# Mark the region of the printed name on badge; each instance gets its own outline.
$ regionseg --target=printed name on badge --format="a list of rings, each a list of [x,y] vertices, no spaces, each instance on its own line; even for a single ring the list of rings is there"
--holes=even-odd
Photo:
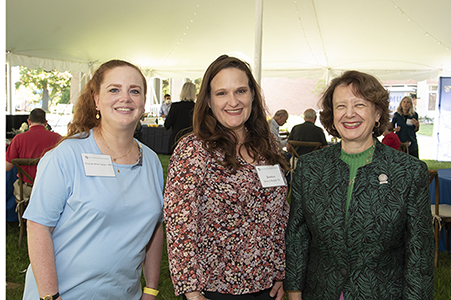
[[[286,186],[286,183],[285,178],[282,173],[279,165],[277,164],[278,165],[266,166],[257,166],[255,167],[261,183],[263,187],[267,187]]]
[[[110,155],[89,154],[87,153],[81,153],[83,161],[86,176],[116,177]]]

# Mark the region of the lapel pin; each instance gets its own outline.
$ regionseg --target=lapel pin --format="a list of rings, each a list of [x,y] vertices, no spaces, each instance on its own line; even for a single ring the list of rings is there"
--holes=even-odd
[[[387,178],[388,180],[388,176],[385,174],[380,174],[378,178],[380,183],[380,184],[384,184],[388,183]]]

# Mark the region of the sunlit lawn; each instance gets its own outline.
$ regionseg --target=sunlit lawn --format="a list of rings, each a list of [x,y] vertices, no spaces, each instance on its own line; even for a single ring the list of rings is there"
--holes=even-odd
[[[420,124],[420,127],[417,133],[419,135],[432,136],[433,134],[433,124]]]

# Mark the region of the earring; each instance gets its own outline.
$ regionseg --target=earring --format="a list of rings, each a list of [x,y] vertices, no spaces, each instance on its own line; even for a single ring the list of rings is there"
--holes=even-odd
[[[97,110],[96,119],[100,119],[100,112],[98,111]]]
[[[375,128],[379,128],[380,127],[380,123],[381,122],[377,121],[376,122]]]

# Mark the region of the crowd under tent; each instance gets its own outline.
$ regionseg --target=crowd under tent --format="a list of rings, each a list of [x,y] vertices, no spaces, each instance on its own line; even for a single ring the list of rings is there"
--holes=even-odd
[[[31,68],[55,69],[77,73],[89,74],[100,64],[113,58],[124,59],[140,66],[147,77],[172,78],[200,78],[209,64],[221,54],[229,54],[243,59],[251,64],[258,78],[310,78],[327,81],[345,70],[355,69],[372,74],[382,80],[439,80],[440,76],[451,76],[451,17],[451,0],[382,0],[378,1],[368,0],[244,0],[215,1],[209,0],[167,0],[163,1],[147,0],[69,1],[47,0],[6,0],[6,61],[9,71],[12,66],[22,65]]]

